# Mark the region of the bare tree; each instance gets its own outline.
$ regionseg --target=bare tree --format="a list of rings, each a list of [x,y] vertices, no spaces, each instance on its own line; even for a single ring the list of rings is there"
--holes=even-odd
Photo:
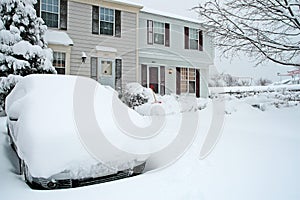
[[[215,44],[219,48],[225,57],[230,57],[235,56],[242,52],[254,59],[257,65],[269,60],[283,65],[300,67],[300,0],[219,0],[211,0],[194,8],[199,14],[200,18],[206,26],[209,35],[213,36]]]

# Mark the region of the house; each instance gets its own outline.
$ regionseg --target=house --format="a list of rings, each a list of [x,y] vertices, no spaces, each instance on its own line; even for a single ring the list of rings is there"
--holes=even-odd
[[[103,0],[39,0],[35,7],[38,15],[42,17],[48,27],[48,30],[45,37],[49,47],[53,49],[53,64],[59,74],[64,74],[79,75],[93,78],[103,84],[109,85],[117,90],[121,90],[123,85],[129,82],[136,82],[136,72],[138,56],[136,51],[137,47],[137,34],[138,14],[142,6],[125,1]]]
[[[126,0],[39,0],[35,7],[37,14],[42,17],[48,27],[45,38],[53,52],[53,64],[59,74],[69,74],[90,77],[119,91],[129,82],[140,82],[143,86],[150,87],[156,92],[163,95],[167,93],[188,94],[205,97],[207,93],[207,80],[209,66],[213,64],[213,48],[200,23],[196,21],[177,16],[144,9],[142,11],[143,6]]]
[[[157,93],[163,95],[167,93],[185,94],[194,95],[198,97],[206,97],[208,93],[207,83],[209,71],[209,67],[213,65],[214,53],[214,49],[211,42],[211,38],[206,35],[203,26],[196,20],[190,19],[172,14],[144,8],[140,11],[139,18],[139,68],[141,69],[140,80],[143,86],[150,87]]]

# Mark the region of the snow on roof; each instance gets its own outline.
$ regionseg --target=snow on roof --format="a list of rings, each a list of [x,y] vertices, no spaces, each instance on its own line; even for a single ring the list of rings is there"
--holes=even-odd
[[[71,38],[69,37],[67,33],[61,31],[51,30],[47,30],[45,34],[45,39],[48,43],[49,44],[53,44],[69,46],[73,46],[73,42]]]
[[[117,53],[117,49],[110,47],[100,46],[96,46],[96,50],[99,51],[110,52]]]
[[[143,6],[144,5],[140,4],[126,0],[105,0],[105,1],[121,4],[135,7],[142,8]]]
[[[142,12],[158,15],[159,15],[167,17],[181,20],[195,23],[200,24],[202,23],[199,20],[187,17],[181,16],[176,14],[160,11],[149,8],[144,7],[141,11]]]

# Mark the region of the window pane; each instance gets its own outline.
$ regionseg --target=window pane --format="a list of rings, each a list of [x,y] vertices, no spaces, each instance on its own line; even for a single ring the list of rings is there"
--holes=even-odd
[[[58,27],[58,16],[59,12],[58,7],[58,0],[42,0],[41,5],[42,5],[41,8],[42,17],[45,22],[46,25],[50,27]]]
[[[189,81],[189,93],[195,93],[195,81]]]
[[[154,33],[154,43],[159,44],[164,44],[164,35],[162,34]]]
[[[190,49],[193,49],[198,50],[198,40],[190,39]]]
[[[112,75],[112,61],[101,61],[101,71],[102,75]]]
[[[113,35],[113,23],[105,22],[101,21],[100,24],[100,34],[109,35]]]
[[[61,52],[53,52],[53,68],[54,66],[58,74],[65,74],[65,53]]]
[[[184,93],[188,92],[188,69],[186,68],[181,68],[181,92]]]

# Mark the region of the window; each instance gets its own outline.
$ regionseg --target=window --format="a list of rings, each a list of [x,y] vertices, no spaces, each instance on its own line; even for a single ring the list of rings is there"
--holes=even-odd
[[[101,75],[105,75],[112,76],[112,61],[108,61],[102,60],[101,63]]]
[[[154,22],[154,43],[156,44],[160,44],[164,45],[164,34],[165,30],[164,23],[156,22]]]
[[[62,52],[53,52],[53,68],[54,66],[58,74],[65,74],[65,64],[66,54]]]
[[[196,29],[191,29],[190,27],[189,34],[189,39],[190,49],[198,50],[198,45],[199,37],[198,30]]]
[[[112,36],[121,37],[121,11],[102,7],[99,8],[98,6],[93,6],[92,11],[92,33],[95,34],[109,35]]]
[[[156,44],[164,45],[168,47],[170,46],[170,24],[166,23],[163,23],[150,20],[147,20],[147,43],[152,45],[153,43]]]
[[[195,93],[196,91],[196,70],[193,68],[181,68],[180,73],[180,85],[181,93]]]
[[[187,49],[191,49],[196,50],[203,51],[203,34],[201,30],[196,29],[192,28],[184,27],[184,48]]]
[[[101,7],[100,10],[100,34],[109,35],[113,35],[114,33],[114,10],[112,9],[105,8]]]
[[[59,0],[41,0],[41,16],[45,23],[48,27],[53,27],[58,28],[59,12]]]

